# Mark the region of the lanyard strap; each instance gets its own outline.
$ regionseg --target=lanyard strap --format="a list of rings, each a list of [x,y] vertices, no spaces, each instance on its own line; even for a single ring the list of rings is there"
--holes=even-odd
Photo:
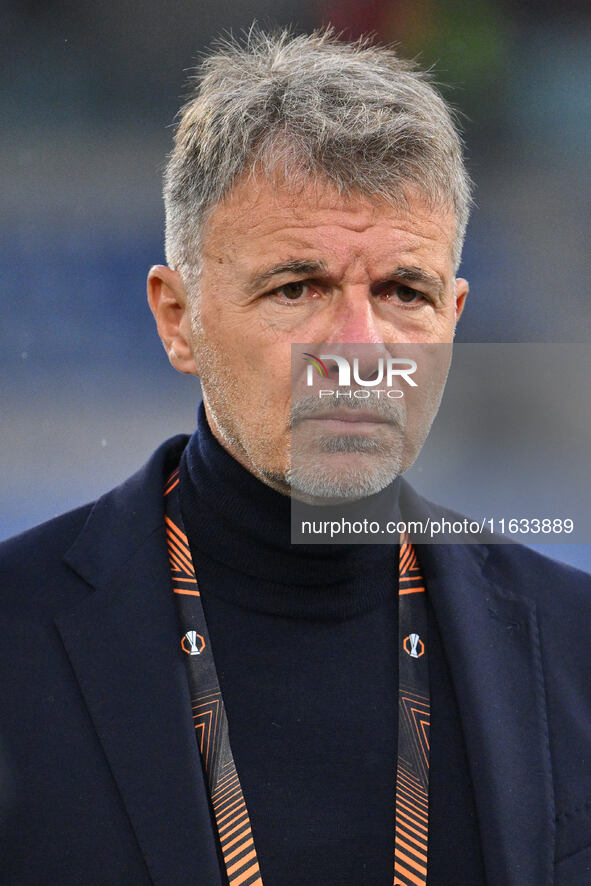
[[[182,636],[180,645],[185,656],[196,737],[207,782],[229,886],[263,886],[248,812],[230,746],[228,725],[192,558],[182,520],[178,490],[179,474],[178,468],[168,480],[165,489],[165,520],[173,591],[176,597]],[[396,782],[396,821],[394,863],[394,886],[425,886],[427,874],[429,743],[429,682],[427,656],[427,612],[425,588],[414,549],[406,536],[401,536],[399,563],[399,716]]]
[[[394,886],[424,886],[427,880],[428,830],[430,703],[427,647],[427,609],[425,584],[421,575],[416,553],[406,534],[400,537],[399,572],[399,687],[398,752],[396,782],[396,814],[394,868]]]

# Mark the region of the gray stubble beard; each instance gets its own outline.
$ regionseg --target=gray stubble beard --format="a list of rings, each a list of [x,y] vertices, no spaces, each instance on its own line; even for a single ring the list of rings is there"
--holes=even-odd
[[[294,445],[294,431],[300,422],[317,414],[329,412],[334,409],[368,410],[368,406],[368,400],[326,401],[319,410],[317,398],[307,397],[294,404],[291,414],[291,430],[290,465],[285,478],[295,498],[321,500],[327,502],[331,500],[357,500],[374,494],[386,488],[403,472],[404,434],[406,419],[405,410],[398,401],[375,401],[369,408],[376,417],[384,420],[397,427],[398,433],[394,446],[385,446],[382,441],[364,434],[320,435],[314,442],[321,460],[317,461],[313,453],[296,453]],[[350,466],[339,474],[327,468],[325,456],[344,454],[367,456],[372,462],[368,465]]]

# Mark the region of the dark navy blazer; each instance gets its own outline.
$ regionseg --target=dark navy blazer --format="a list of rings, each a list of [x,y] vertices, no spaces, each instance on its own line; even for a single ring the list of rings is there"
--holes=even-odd
[[[169,572],[163,520],[162,481],[177,461],[187,438],[178,436],[164,444],[138,474],[97,501],[0,545],[0,654],[1,658],[0,761],[0,883],[15,886],[132,886],[221,885],[220,867],[196,743]],[[461,716],[475,796],[488,884],[498,886],[590,886],[591,875],[591,577],[516,545],[421,545],[418,554],[443,638]],[[431,506],[405,485],[404,494],[414,513],[429,514]]]

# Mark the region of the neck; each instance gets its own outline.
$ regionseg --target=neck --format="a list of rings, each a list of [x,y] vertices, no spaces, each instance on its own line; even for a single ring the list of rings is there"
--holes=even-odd
[[[285,496],[290,497],[292,493],[291,487],[284,474],[267,471],[257,468],[244,447],[237,438],[224,428],[213,411],[205,392],[203,392],[203,405],[208,426],[214,438],[228,454],[252,475],[275,491]]]
[[[396,542],[390,545],[352,544],[295,544],[291,543],[292,501],[258,479],[221,445],[207,423],[205,412],[202,407],[199,411],[197,430],[191,439],[182,458],[179,488],[183,518],[197,572],[207,576],[207,563],[215,563],[226,571],[227,580],[219,590],[219,594],[229,594],[239,605],[271,612],[317,618],[346,617],[366,611],[376,605],[386,589],[391,592],[391,584],[376,577],[394,574],[397,552]]]

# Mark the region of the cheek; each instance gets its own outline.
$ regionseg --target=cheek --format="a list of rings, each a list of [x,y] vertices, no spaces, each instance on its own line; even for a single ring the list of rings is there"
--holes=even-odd
[[[452,341],[456,322],[455,300],[447,304],[436,317],[435,326],[437,337],[440,341]]]
[[[289,375],[279,371],[277,367],[272,366],[266,370],[259,386],[259,395],[258,402],[262,420],[268,422],[267,429],[270,437],[285,429],[291,406],[291,380]]]
[[[276,332],[264,327],[259,318],[247,316],[228,303],[220,304],[213,298],[202,304],[201,329],[196,346],[200,359],[201,377],[204,388],[223,388],[224,403],[218,405],[231,412],[242,426],[260,429],[265,425],[267,436],[272,437],[283,431],[289,414],[291,399],[291,350],[288,342],[278,341]]]

